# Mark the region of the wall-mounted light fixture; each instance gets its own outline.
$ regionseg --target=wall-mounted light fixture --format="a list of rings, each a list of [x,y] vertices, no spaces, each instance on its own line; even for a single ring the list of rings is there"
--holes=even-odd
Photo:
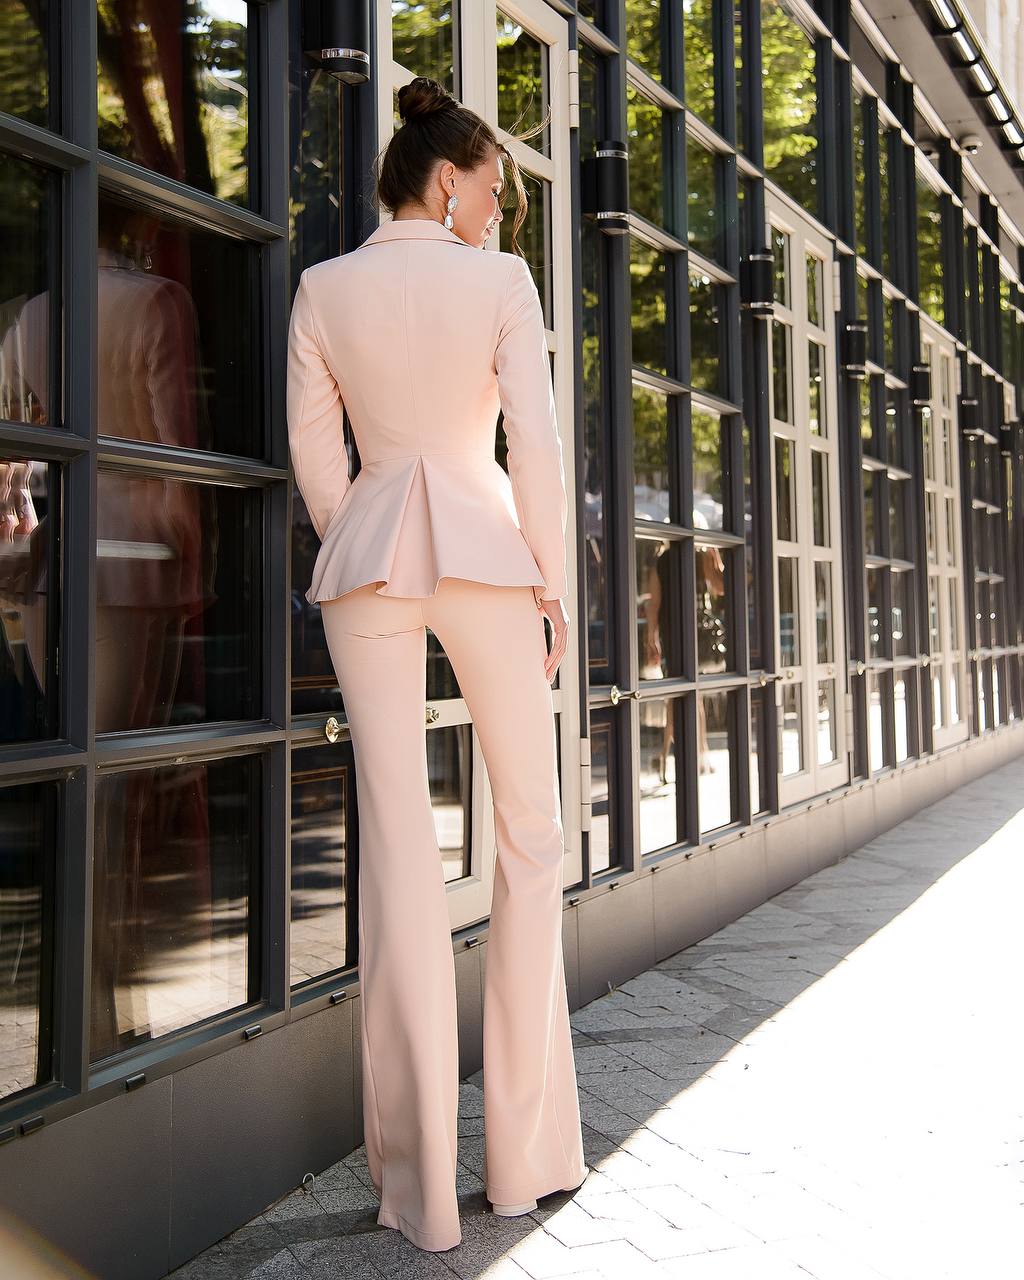
[[[326,72],[343,83],[356,85],[366,83],[370,77],[369,36],[369,0],[302,0],[302,36],[304,53]]]
[[[602,232],[612,235],[627,234],[629,230],[628,151],[625,144],[617,139],[597,142],[594,156],[583,158],[581,165],[581,206],[583,213],[593,219]]]
[[[980,419],[979,403],[976,397],[970,396],[959,396],[958,401],[958,416],[961,433],[966,437],[979,436],[984,434]]]
[[[863,321],[853,321],[846,324],[841,335],[841,367],[848,376],[855,379],[864,379],[867,375],[866,365],[867,349],[867,323]]]
[[[912,399],[915,406],[924,406],[929,404],[931,399],[931,369],[928,363],[915,363],[911,369],[911,375],[910,384]]]
[[[758,316],[769,317],[773,314],[774,291],[773,255],[769,246],[763,246],[741,259],[739,277],[741,306]]]

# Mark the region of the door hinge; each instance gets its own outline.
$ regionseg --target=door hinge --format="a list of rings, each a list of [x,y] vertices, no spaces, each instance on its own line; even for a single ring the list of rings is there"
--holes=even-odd
[[[567,75],[568,89],[569,127],[573,129],[579,129],[579,55],[578,48],[568,48],[568,71]]]
[[[832,268],[833,291],[832,292],[832,307],[833,311],[838,312],[842,309],[842,299],[840,261],[834,257],[831,264]]]
[[[579,742],[580,748],[580,830],[590,832],[592,815],[591,768],[590,738],[581,738]]]

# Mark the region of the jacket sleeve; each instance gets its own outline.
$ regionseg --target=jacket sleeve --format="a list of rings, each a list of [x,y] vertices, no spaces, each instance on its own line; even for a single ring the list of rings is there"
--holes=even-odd
[[[311,521],[321,541],[349,486],[349,464],[343,429],[343,403],[338,385],[325,360],[318,340],[304,271],[301,275],[290,318],[287,369],[287,419],[289,443],[296,485],[304,501]]]
[[[559,438],[542,307],[539,294],[526,260],[516,254],[506,288],[495,358],[499,395],[508,447],[508,470],[521,529],[545,580],[544,588],[534,587],[536,603],[568,595],[565,536],[567,517],[567,500],[561,443]]]

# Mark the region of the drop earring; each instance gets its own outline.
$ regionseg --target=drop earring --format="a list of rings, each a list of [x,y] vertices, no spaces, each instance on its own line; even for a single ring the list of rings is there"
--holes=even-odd
[[[451,230],[453,226],[453,219],[452,214],[458,202],[458,195],[452,194],[449,199],[447,205],[447,213],[444,219],[444,225],[447,229]]]

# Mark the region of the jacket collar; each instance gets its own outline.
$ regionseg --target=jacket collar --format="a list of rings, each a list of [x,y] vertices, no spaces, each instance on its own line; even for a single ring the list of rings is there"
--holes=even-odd
[[[427,218],[415,218],[395,220],[391,218],[378,226],[363,242],[363,246],[397,239],[440,240],[468,247],[473,247],[455,233],[436,220]]]

